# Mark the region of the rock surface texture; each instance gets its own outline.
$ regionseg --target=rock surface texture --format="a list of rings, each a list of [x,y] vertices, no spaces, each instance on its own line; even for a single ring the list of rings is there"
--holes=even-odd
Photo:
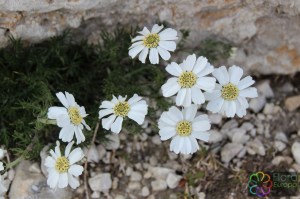
[[[236,46],[236,51],[229,61],[229,64],[235,64],[243,66],[248,72],[264,74],[276,73],[281,74],[291,74],[300,70],[300,42],[299,38],[300,30],[299,16],[300,12],[300,1],[296,0],[254,0],[163,0],[154,2],[150,0],[132,1],[113,0],[109,1],[103,0],[22,0],[0,0],[0,47],[6,46],[10,35],[32,42],[37,42],[43,39],[60,34],[66,29],[77,29],[78,38],[86,38],[91,42],[97,42],[99,38],[99,32],[105,28],[112,30],[120,25],[124,26],[129,25],[149,26],[158,21],[165,21],[177,29],[190,29],[190,36],[186,44],[191,47],[196,47],[201,41],[209,36],[214,36],[228,41]]]

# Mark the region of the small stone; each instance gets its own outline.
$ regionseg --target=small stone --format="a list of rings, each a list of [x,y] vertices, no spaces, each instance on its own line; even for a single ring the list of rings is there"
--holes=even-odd
[[[274,143],[274,147],[279,151],[281,152],[282,151],[286,148],[286,144],[280,141],[275,141]]]
[[[206,195],[204,192],[200,192],[199,194],[198,192],[198,199],[205,199]]]
[[[130,176],[131,175],[133,171],[132,167],[127,167],[126,172],[125,170],[125,175],[128,176]]]
[[[162,191],[167,189],[167,185],[166,181],[162,180],[159,179],[159,180],[152,181],[151,184],[153,191]]]
[[[265,148],[263,144],[259,139],[255,138],[254,140],[247,143],[247,147],[253,150],[255,153],[260,155],[263,156],[265,155]],[[247,150],[249,153],[248,149]]]
[[[182,178],[182,176],[174,174],[175,173],[169,173],[166,180],[167,184],[170,189],[173,189],[177,187],[179,182]]]
[[[158,161],[156,157],[155,156],[151,156],[149,160],[150,165],[154,166],[157,165]]]
[[[268,81],[265,81],[258,83],[257,87],[256,85],[259,94],[267,98],[272,98],[274,97],[274,93],[270,85],[270,81],[266,80]]]
[[[175,153],[168,150],[168,156],[170,160],[174,160],[178,158],[178,154],[175,154]]]
[[[120,139],[118,134],[109,134],[105,137],[109,140],[108,142],[105,146],[106,149],[111,150],[115,150],[119,148],[120,144]]]
[[[249,103],[249,107],[253,112],[257,113],[261,111],[265,105],[266,103],[266,98],[263,96],[259,96],[256,98],[251,99]]]
[[[29,167],[29,171],[33,173],[41,173],[40,167],[39,167],[38,163],[34,163]]]
[[[293,92],[294,88],[292,84],[289,82],[285,82],[282,87],[279,88],[280,91],[285,93],[289,93]]]
[[[295,142],[292,146],[292,150],[291,148],[293,156],[297,164],[300,164],[300,144],[299,142]]]
[[[275,138],[275,140],[281,141],[287,143],[288,143],[288,139],[285,133],[281,132],[277,132],[279,133],[276,133]]]
[[[142,180],[142,176],[140,172],[133,171],[135,172],[132,172],[130,179],[130,181],[141,181]]]
[[[114,189],[114,190],[118,188],[118,184],[119,180],[116,176],[115,178],[114,176],[112,184],[112,189]]]
[[[240,134],[245,135],[246,134],[246,130],[244,129],[238,128],[234,128],[232,129],[226,133],[228,137],[232,140],[234,135],[236,134]]]
[[[300,165],[296,163],[295,162],[292,166],[292,167],[295,171],[299,173],[300,171]]]
[[[173,172],[174,173],[175,171],[171,169],[162,167],[150,167],[149,170],[152,174],[153,177],[157,179],[167,180],[166,179],[169,173]]]
[[[212,124],[220,124],[222,120],[222,115],[218,114],[212,114],[208,116],[211,123]]]
[[[264,108],[263,113],[268,115],[269,114],[275,114],[279,112],[280,111],[280,107],[275,105],[272,103],[267,103]]]
[[[230,130],[237,127],[238,126],[238,122],[234,119],[232,119],[227,122],[222,126],[222,130]]]
[[[250,130],[249,134],[253,137],[257,136],[256,135],[256,129],[254,128]]]
[[[153,144],[157,145],[161,145],[162,143],[162,142],[159,136],[157,135],[153,136],[151,139]]]
[[[124,199],[126,198],[122,195],[118,195],[120,194],[117,195],[113,198],[118,199]]]
[[[110,173],[102,173],[94,176],[89,179],[88,182],[90,186],[93,191],[106,192],[112,187],[112,182]]]
[[[149,136],[145,133],[143,133],[139,135],[140,140],[142,141],[146,141],[148,137]]]
[[[223,136],[224,135],[219,132],[214,130],[210,130],[209,132],[210,134],[209,139],[209,143],[216,143],[222,141],[223,137]]]
[[[247,142],[250,138],[250,136],[248,135],[246,135],[246,131],[244,130],[245,131],[238,132],[238,131],[234,133],[234,135],[232,137],[232,142],[235,143],[239,143],[243,144]]]
[[[238,153],[237,157],[239,158],[243,158],[246,154],[247,151],[245,147],[243,147],[243,149]]]
[[[249,122],[245,122],[241,125],[240,129],[243,129],[247,131],[251,131],[254,127],[255,126],[251,123]]]
[[[144,173],[144,178],[147,179],[151,178],[152,177],[152,173],[150,171],[146,171],[148,172]]]
[[[144,197],[145,197],[149,196],[150,192],[148,187],[146,186],[144,186],[141,191],[141,195]]]
[[[278,166],[281,162],[285,162],[290,165],[293,161],[294,160],[290,157],[286,156],[277,156],[272,160],[272,164]]]
[[[237,155],[243,148],[243,145],[238,143],[228,143],[222,148],[221,153],[221,160],[226,163],[229,163],[231,159]]]
[[[105,146],[99,145],[98,144],[97,149],[98,155],[100,160],[102,160],[106,153],[106,149],[103,147]]]
[[[300,95],[296,95],[298,96],[294,96],[286,98],[285,103],[286,108],[290,111],[290,112],[296,110],[299,106],[300,108]]]
[[[128,187],[126,187],[130,190],[137,190],[141,189],[141,184],[138,182],[129,182]]]
[[[86,157],[87,157],[88,162],[94,162],[98,163],[100,159],[99,156],[96,146],[93,144],[89,147],[91,148],[84,148],[84,152]]]
[[[95,191],[95,193],[94,191],[91,195],[91,198],[100,198],[100,192]]]

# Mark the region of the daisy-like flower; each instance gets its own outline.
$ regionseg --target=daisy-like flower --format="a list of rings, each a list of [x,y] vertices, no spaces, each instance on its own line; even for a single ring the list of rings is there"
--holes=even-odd
[[[119,95],[117,99],[114,95],[112,101],[103,101],[101,105],[100,104],[99,119],[100,119],[106,116],[110,115],[109,117],[102,119],[102,127],[107,130],[112,129],[110,130],[114,133],[119,133],[121,130],[123,121],[125,117],[127,117],[133,120],[139,124],[140,125],[143,123],[148,110],[148,105],[147,105],[145,100],[140,100],[143,98],[134,93],[133,97],[126,101],[127,96],[123,97]]]
[[[72,146],[74,143],[74,141],[70,142],[66,147],[64,156],[62,156],[60,149],[60,145],[59,141],[56,142],[55,153],[51,148],[50,152],[51,156],[48,156],[45,160],[45,166],[47,167],[48,175],[47,184],[52,188],[64,188],[70,185],[70,187],[74,189],[78,187],[79,185],[79,181],[76,177],[77,177],[82,174],[82,173],[84,169],[81,165],[75,164],[77,162],[81,160],[84,156],[82,149],[78,147],[71,151]]]
[[[69,142],[74,138],[74,132],[77,140],[77,144],[78,144],[85,141],[85,137],[82,131],[84,127],[88,130],[91,130],[89,126],[86,123],[84,119],[87,115],[84,107],[83,106],[79,106],[76,102],[73,95],[67,92],[65,92],[65,96],[62,92],[60,92],[56,94],[56,95],[60,101],[64,106],[65,107],[56,107],[56,106],[48,108],[48,118],[50,119],[54,119],[57,121],[57,125],[62,128],[59,134],[59,138],[63,140],[61,141],[67,142]]]
[[[153,64],[158,64],[159,62],[159,55],[165,60],[169,60],[171,56],[169,52],[167,51],[169,51],[173,52],[176,48],[176,43],[173,41],[178,39],[176,30],[170,28],[164,29],[166,30],[160,31],[163,29],[163,25],[160,26],[156,24],[152,27],[151,32],[145,27],[142,31],[138,32],[140,35],[132,39],[133,44],[130,46],[129,51],[129,55],[133,58],[137,56],[139,53],[139,60],[143,63],[145,63],[146,58],[150,50],[150,52],[149,59],[152,65]]]
[[[175,152],[176,154],[180,153],[187,154],[191,154],[196,152],[199,148],[197,140],[198,139],[208,142],[209,138],[209,133],[205,131],[210,130],[211,125],[207,115],[200,115],[196,117],[197,109],[197,105],[194,104],[189,107],[185,108],[181,111],[173,105],[167,112],[163,112],[158,122],[158,126],[160,130],[159,133],[161,140],[167,140],[172,138],[170,145],[170,150]]]
[[[186,107],[190,106],[192,102],[195,104],[202,104],[206,101],[204,95],[201,90],[205,91],[210,92],[214,89],[216,81],[215,77],[207,77],[207,75],[213,72],[214,68],[208,61],[206,58],[201,56],[197,60],[195,54],[189,56],[179,66],[177,63],[173,62],[166,67],[166,71],[176,77],[171,77],[162,87],[162,93],[164,97],[169,97],[175,95],[177,92],[176,101],[176,106],[182,106]]]
[[[246,98],[254,98],[258,96],[257,89],[254,87],[249,87],[255,83],[255,82],[250,75],[240,80],[243,75],[243,71],[240,67],[236,66],[231,66],[228,71],[224,65],[219,68],[214,70],[213,75],[218,80],[219,84],[217,82],[215,89],[210,93],[205,93],[206,100],[208,100],[207,109],[214,113],[219,113],[227,116],[228,117],[234,117],[236,113],[240,117],[246,116],[246,110],[249,106],[248,102],[247,102]]]

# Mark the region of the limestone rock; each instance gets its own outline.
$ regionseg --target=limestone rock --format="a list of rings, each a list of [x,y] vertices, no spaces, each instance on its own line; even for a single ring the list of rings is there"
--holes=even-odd
[[[166,180],[167,184],[170,189],[173,189],[177,187],[179,182],[182,178],[182,176],[174,174],[175,173],[169,173]]]
[[[167,185],[166,181],[162,180],[154,180],[156,181],[152,181],[151,184],[153,191],[162,191],[167,189]]]
[[[238,143],[228,143],[222,148],[221,153],[221,160],[226,163],[229,163],[231,159],[237,155],[243,148],[243,145]]]
[[[293,156],[297,164],[300,164],[300,144],[299,142],[295,142],[292,146],[292,150],[291,148]]]
[[[103,192],[107,192],[112,186],[112,182],[110,173],[101,173],[91,177],[88,181],[89,185],[93,191]]]
[[[290,111],[293,111],[297,109],[299,106],[300,108],[300,95],[298,95],[296,96],[289,97],[285,100],[285,104],[286,108]]]

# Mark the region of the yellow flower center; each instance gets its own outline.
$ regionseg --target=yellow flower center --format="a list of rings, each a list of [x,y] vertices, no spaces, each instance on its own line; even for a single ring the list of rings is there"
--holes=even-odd
[[[130,109],[129,103],[125,101],[126,102],[119,102],[119,103],[115,105],[114,110],[115,115],[123,117],[127,116],[128,113]]]
[[[230,83],[228,84],[223,86],[221,92],[221,94],[222,98],[228,101],[236,100],[239,94],[239,89],[234,84]]]
[[[195,85],[197,80],[197,76],[193,73],[191,72],[183,72],[179,77],[178,81],[179,85],[183,88],[190,88]]]
[[[189,136],[191,134],[192,130],[192,126],[191,122],[184,120],[182,121],[181,121],[177,124],[176,129],[178,135],[183,136]]]
[[[56,161],[55,168],[59,173],[63,173],[67,172],[70,167],[68,159],[66,157],[62,156],[63,157],[58,157]]]
[[[83,118],[81,116],[78,108],[76,107],[70,107],[68,110],[68,112],[70,119],[73,124],[78,125],[82,122]]]
[[[160,38],[158,34],[154,33],[153,34],[149,34],[146,36],[145,37],[143,40],[144,47],[145,46],[149,48],[155,48],[157,47],[160,40]]]

